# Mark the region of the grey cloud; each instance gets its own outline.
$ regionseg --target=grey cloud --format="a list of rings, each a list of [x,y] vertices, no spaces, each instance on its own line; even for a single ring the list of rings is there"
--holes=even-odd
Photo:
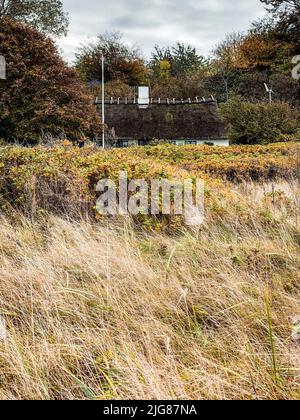
[[[216,43],[222,39],[227,32],[247,30],[251,21],[264,15],[264,9],[259,0],[154,0],[150,1],[140,0],[86,0],[82,2],[71,0],[64,0],[64,5],[70,16],[70,29],[68,37],[59,41],[59,45],[66,59],[72,61],[77,48],[88,40],[93,39],[100,33],[112,30],[118,30],[122,32],[126,41],[130,43],[139,45],[146,56],[148,57],[155,44],[164,45],[170,45],[179,40],[190,43],[195,46],[201,54],[208,55]]]

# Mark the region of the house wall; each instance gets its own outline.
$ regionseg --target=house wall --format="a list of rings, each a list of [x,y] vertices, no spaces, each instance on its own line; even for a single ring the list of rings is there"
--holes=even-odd
[[[220,139],[212,138],[213,139],[208,139],[196,140],[191,143],[188,142],[190,141],[184,140],[175,140],[170,142],[177,145],[179,146],[184,145],[194,144],[197,145],[210,145],[227,147],[230,145],[229,140],[229,139],[224,138]]]
[[[224,138],[225,139],[218,139],[200,140],[196,140],[192,142],[188,140],[169,140],[169,143],[177,146],[192,145],[207,145],[218,146],[227,147],[230,145],[229,140]],[[119,140],[116,145],[118,147],[124,148],[125,147],[134,147],[142,145],[138,140]]]
[[[213,102],[194,104],[150,104],[147,109],[141,109],[135,104],[106,104],[105,109],[105,117],[106,123],[109,129],[113,129],[116,139],[122,140],[124,139],[139,140],[144,139],[148,140],[155,139],[173,140],[194,139],[207,141],[214,138],[219,139],[226,138],[225,128],[223,124],[220,120],[217,113],[217,104]],[[101,106],[99,106],[99,112],[101,115]]]

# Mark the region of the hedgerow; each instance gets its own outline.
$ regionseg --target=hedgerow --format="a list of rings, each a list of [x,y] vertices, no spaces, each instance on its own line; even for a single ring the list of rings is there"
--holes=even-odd
[[[153,147],[136,148],[131,152],[140,158],[153,160],[157,162],[165,162],[187,171],[195,173],[199,172],[208,174],[214,177],[221,177],[232,181],[251,180],[268,180],[278,178],[284,178],[292,176],[298,176],[300,169],[300,147],[298,143],[274,143],[276,144],[248,146],[233,146],[228,148],[204,146],[187,146],[179,147],[168,145],[161,145]],[[129,151],[117,150],[114,154],[125,159]]]
[[[12,207],[33,216],[44,211],[60,214],[68,214],[72,217],[88,214],[97,219],[99,216],[95,210],[97,198],[96,185],[101,179],[108,178],[118,181],[120,171],[126,171],[129,181],[133,179],[144,179],[149,182],[153,179],[173,179],[199,178],[205,181],[206,208],[210,216],[221,214],[223,219],[234,217],[247,218],[247,212],[227,181],[221,178],[247,179],[254,175],[265,181],[271,178],[295,176],[297,171],[297,144],[280,144],[265,146],[223,148],[160,146],[149,148],[138,148],[122,150],[109,150],[104,152],[100,149],[91,146],[80,149],[67,142],[61,142],[51,148],[39,147],[32,148],[14,147],[5,147],[0,150],[0,206],[3,211],[9,211]],[[136,221],[158,229],[172,225],[181,226],[182,221],[175,218],[159,218],[140,216]],[[228,213],[227,208],[235,208],[234,213]]]

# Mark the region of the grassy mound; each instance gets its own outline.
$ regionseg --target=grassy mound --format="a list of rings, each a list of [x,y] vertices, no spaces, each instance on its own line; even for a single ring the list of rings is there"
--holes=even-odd
[[[297,146],[276,145],[263,147],[218,149],[206,147],[186,148],[165,147],[102,151],[92,148],[77,149],[66,143],[50,148],[5,148],[0,151],[0,189],[2,214],[0,221],[0,399],[246,399],[299,399],[300,291],[300,272],[299,183],[297,179]],[[95,184],[104,177],[117,178],[120,170],[126,170],[130,179],[203,177],[206,182],[206,222],[198,229],[188,229],[179,220],[169,236],[160,223],[139,230],[133,220],[116,218],[96,219],[93,210],[96,198]],[[250,173],[242,166],[254,168],[260,173],[262,182],[247,182]],[[223,179],[233,166],[242,183],[230,183]],[[276,169],[269,182],[271,166]]]
[[[295,399],[300,397],[298,322],[300,312],[299,299],[300,248],[299,209],[289,207],[299,194],[297,185],[276,185],[277,194],[275,204],[269,201],[267,214],[265,192],[269,187],[245,186],[238,191],[251,223],[243,223],[234,216],[209,218],[199,232],[185,231],[174,237],[161,234],[138,233],[129,223],[74,221],[50,215],[44,220],[35,221],[16,215],[13,223],[2,217],[0,224],[1,323],[6,325],[6,340],[0,339],[0,398],[61,399],[106,399],[113,398],[136,399]]]

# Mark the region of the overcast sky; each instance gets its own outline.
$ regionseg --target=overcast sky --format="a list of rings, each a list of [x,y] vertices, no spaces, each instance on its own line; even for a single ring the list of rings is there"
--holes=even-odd
[[[77,47],[87,41],[95,38],[97,34],[107,31],[117,30],[122,32],[126,41],[140,46],[146,57],[150,55],[153,46],[157,44],[162,46],[173,45],[177,40],[194,45],[200,54],[207,56],[215,45],[224,38],[225,34],[234,31],[244,31],[249,28],[250,22],[264,15],[264,9],[259,0],[113,0],[86,0],[82,1],[70,0],[63,0],[65,9],[70,15],[69,36],[60,40],[59,45],[65,58],[72,62]]]

